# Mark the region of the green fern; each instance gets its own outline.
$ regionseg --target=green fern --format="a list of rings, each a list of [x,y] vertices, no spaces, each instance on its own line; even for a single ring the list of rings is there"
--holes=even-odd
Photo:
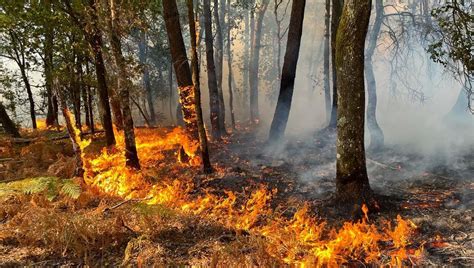
[[[44,193],[46,198],[50,201],[54,200],[59,194],[64,194],[64,195],[74,199],[77,199],[81,193],[81,189],[80,185],[76,184],[71,180],[62,180],[56,177],[37,177],[35,178],[28,178],[23,180],[7,183],[0,183],[0,197],[6,196],[12,194],[28,194]]]
[[[82,191],[81,187],[72,180],[68,179],[70,180],[64,180],[64,183],[62,187],[61,188],[60,193],[61,193],[73,199],[78,199]]]

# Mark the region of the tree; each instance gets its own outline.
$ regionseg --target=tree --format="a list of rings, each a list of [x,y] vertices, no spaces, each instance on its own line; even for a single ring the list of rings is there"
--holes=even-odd
[[[295,79],[300,47],[304,16],[305,5],[306,1],[304,0],[295,0],[292,4],[290,22],[289,26],[287,46],[284,61],[281,80],[280,90],[277,104],[269,135],[269,140],[272,142],[279,141],[284,134],[286,127],[290,111],[294,88]]]
[[[20,133],[19,133],[18,129],[15,124],[10,118],[7,113],[5,108],[2,102],[0,102],[0,121],[1,125],[7,133],[13,137],[21,137]]]
[[[336,59],[336,40],[342,9],[344,4],[344,0],[332,0],[332,4],[331,27],[331,47],[332,75],[333,101],[332,103],[331,116],[329,124],[329,128],[336,128],[337,124],[337,115],[338,99],[337,88],[338,90],[337,81],[337,76],[336,63],[335,65]]]
[[[88,0],[88,5],[83,7],[83,9],[89,10],[89,20],[86,20],[80,13],[75,10],[69,1],[64,1],[65,5],[63,9],[69,16],[71,20],[83,30],[83,33],[91,48],[94,58],[94,62],[97,81],[97,87],[99,95],[99,110],[103,127],[105,131],[107,145],[110,146],[115,144],[115,138],[113,130],[111,111],[109,103],[109,96],[106,75],[106,70],[104,62],[102,49],[103,43],[102,37],[99,26],[99,22],[97,4],[95,0]]]
[[[80,130],[74,126],[74,121],[75,121],[74,117],[69,110],[62,89],[61,90],[57,77],[55,80],[53,77],[53,86],[55,94],[59,102],[62,113],[65,120],[66,126],[67,131],[73,146],[73,150],[75,154],[76,168],[75,166],[74,176],[83,177],[84,173],[84,169],[82,157],[82,150],[80,145],[81,141],[80,136]]]
[[[230,8],[231,10],[231,4],[230,0],[227,0],[227,9],[228,7],[227,16],[227,21],[226,25],[227,35],[227,51],[228,77],[227,82],[228,80],[229,100],[229,105],[231,120],[231,124],[232,130],[235,130],[235,124],[234,101],[234,96],[232,83],[233,83],[232,59],[232,55],[231,46],[232,42],[231,35],[232,26],[231,15]]]
[[[53,93],[52,86],[52,80],[54,65],[53,66],[54,27],[51,21],[53,15],[52,4],[50,0],[44,0],[44,8],[46,12],[45,16],[46,18],[43,24],[44,32],[44,39],[43,52],[44,56],[43,61],[45,81],[45,85],[47,96],[47,107],[46,126],[52,126],[58,123],[58,106],[56,97]]]
[[[140,35],[139,46],[139,58],[142,65],[143,70],[143,74],[142,78],[144,89],[145,87],[146,96],[150,117],[151,124],[156,124],[156,117],[154,105],[153,100],[153,96],[150,78],[150,74],[149,70],[150,68],[147,63],[148,54],[147,35],[145,31],[141,30],[139,34]]]
[[[369,202],[372,194],[367,176],[364,140],[365,98],[364,71],[364,56],[365,42],[371,9],[371,0],[347,0],[344,5],[340,23],[337,33],[336,52],[336,60],[338,100],[337,125],[337,160],[336,183],[338,201],[342,203],[359,204]]]
[[[225,117],[225,104],[223,96],[223,89],[222,85],[223,75],[223,32],[224,24],[225,0],[221,1],[220,6],[218,0],[213,0],[214,4],[213,11],[216,33],[215,41],[216,45],[215,58],[215,70],[217,83],[219,102],[219,109],[220,113],[219,120],[219,126],[221,134],[226,134]],[[221,9],[221,13],[219,17],[219,7]]]
[[[212,137],[215,139],[220,139],[221,135],[223,134],[219,125],[221,115],[219,101],[217,80],[214,61],[214,52],[212,38],[212,23],[210,7],[210,0],[204,0],[203,3],[204,20],[205,28],[205,37],[207,70],[208,78],[208,82],[210,101],[210,115],[212,131]]]
[[[196,114],[194,94],[194,87],[190,68],[188,62],[179,19],[179,14],[177,9],[176,0],[163,0],[163,15],[168,35],[169,43],[169,47],[173,63],[179,91],[179,98],[184,122],[187,133],[193,140],[198,141],[199,137],[198,132],[198,128],[196,118]]]
[[[35,101],[33,95],[32,87],[30,81],[30,74],[31,68],[35,65],[36,59],[30,37],[32,33],[32,22],[29,21],[29,15],[27,11],[25,11],[23,3],[11,2],[2,4],[2,10],[5,14],[0,22],[0,56],[8,59],[14,62],[17,66],[20,72],[20,76],[28,97],[29,107],[29,111],[33,129],[37,129],[35,106]]]
[[[114,60],[118,70],[117,82],[121,103],[123,118],[123,122],[125,141],[125,151],[126,165],[131,168],[140,169],[140,165],[135,140],[134,125],[130,105],[130,94],[131,82],[126,78],[129,77],[126,67],[126,62],[122,54],[121,41],[121,33],[119,27],[118,17],[120,17],[120,7],[117,7],[114,0],[109,0],[107,7],[109,11],[109,16],[108,21],[110,41]]]
[[[370,135],[370,149],[378,149],[384,145],[384,135],[377,121],[376,113],[377,103],[377,92],[375,76],[373,68],[373,57],[377,44],[377,42],[383,20],[384,13],[383,0],[375,0],[375,19],[369,39],[368,46],[366,50],[365,65],[365,72],[367,83],[368,98],[367,113],[367,124]]]
[[[262,0],[261,4],[256,3],[255,9],[257,14],[257,21],[252,31],[251,42],[251,54],[249,68],[249,75],[250,97],[250,118],[252,123],[258,123],[259,119],[259,113],[258,98],[259,92],[258,88],[259,78],[259,67],[260,51],[263,22],[264,15],[267,9],[270,0]]]
[[[472,26],[474,23],[474,16],[472,16],[472,1],[468,0],[452,0],[445,3],[445,4],[432,10],[432,15],[437,22],[438,27],[433,34],[433,40],[428,49],[431,55],[431,59],[442,64],[445,68],[453,73],[458,77],[461,77],[461,81],[464,85],[464,89],[466,93],[468,106],[469,110],[474,114],[474,109],[471,102],[474,101],[472,84],[474,80],[474,55],[471,50],[474,46],[473,38],[474,32]]]
[[[212,168],[209,157],[209,152],[208,147],[207,136],[204,125],[202,113],[201,98],[200,87],[199,66],[199,62],[197,50],[197,36],[196,25],[194,15],[193,0],[187,0],[188,16],[189,23],[190,29],[191,49],[192,51],[191,55],[192,77],[193,82],[194,86],[194,94],[196,114],[196,119],[198,128],[198,132],[200,145],[201,156],[203,165],[203,171],[206,173],[212,173]]]

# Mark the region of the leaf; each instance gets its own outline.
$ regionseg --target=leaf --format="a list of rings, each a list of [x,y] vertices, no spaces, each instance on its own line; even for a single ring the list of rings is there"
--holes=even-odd
[[[73,199],[78,199],[82,191],[81,187],[78,184],[71,180],[65,180],[63,185],[61,188],[60,193],[61,193]]]

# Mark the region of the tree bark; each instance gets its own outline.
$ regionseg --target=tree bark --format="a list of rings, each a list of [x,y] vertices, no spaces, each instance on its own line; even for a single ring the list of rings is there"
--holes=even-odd
[[[85,89],[87,90],[87,100],[84,100],[84,102],[88,104],[88,108],[85,112],[89,115],[90,125],[89,125],[91,133],[95,133],[95,126],[93,108],[93,93],[90,85],[85,85]],[[85,66],[86,68],[86,72],[88,76],[90,74],[89,65],[88,61],[87,60]]]
[[[97,88],[99,92],[99,105],[102,124],[105,131],[107,145],[110,146],[115,144],[115,138],[113,130],[112,119],[109,102],[109,95],[107,86],[106,75],[106,69],[104,63],[102,51],[102,37],[99,29],[98,22],[97,12],[96,8],[96,4],[94,0],[89,0],[89,5],[92,9],[91,16],[91,20],[92,26],[91,33],[86,35],[91,46],[93,51],[94,57],[95,70],[98,84]]]
[[[188,17],[190,29],[191,48],[192,52],[191,55],[192,77],[193,82],[194,86],[194,92],[196,115],[198,131],[200,145],[201,157],[203,165],[203,171],[206,173],[212,173],[212,168],[209,156],[208,143],[202,115],[201,95],[200,91],[199,62],[197,51],[197,33],[194,12],[193,0],[187,0],[188,13]]]
[[[177,9],[176,0],[163,0],[163,13],[167,31],[174,68],[179,90],[179,101],[181,105],[181,109],[184,123],[189,136],[195,141],[199,140],[194,94],[194,89],[191,72],[188,62],[179,19],[179,14]]]
[[[329,125],[331,114],[331,100],[330,79],[331,81],[330,74],[330,20],[331,0],[326,0],[325,5],[326,11],[325,18],[325,23],[324,46],[323,51],[324,55],[323,71],[324,81],[324,89],[325,105],[326,119]]]
[[[76,128],[81,129],[82,122],[81,121],[81,93],[83,84],[81,80],[82,66],[81,57],[76,53],[72,53],[74,54],[73,59],[74,65],[72,68],[72,86],[71,90],[72,90],[71,94],[73,103],[73,109],[75,121]]]
[[[120,15],[117,14],[118,8],[116,8],[114,0],[109,0],[109,8],[110,12],[109,23],[109,28],[110,42],[111,44],[113,57],[118,70],[117,83],[117,88],[119,92],[123,117],[123,127],[125,139],[125,152],[126,166],[136,169],[140,169],[140,165],[135,140],[134,125],[130,105],[130,100],[129,91],[131,87],[131,82],[127,79],[128,75],[126,68],[126,63],[122,53],[120,34],[116,17]]]
[[[235,130],[235,124],[234,103],[234,97],[232,84],[233,82],[232,61],[232,57],[231,44],[232,43],[231,36],[231,19],[230,15],[231,1],[227,0],[227,9],[228,7],[227,16],[227,22],[226,26],[227,34],[227,48],[228,80],[229,100],[229,104],[231,120],[231,124],[232,130]]]
[[[370,135],[370,144],[369,148],[374,150],[381,148],[384,144],[384,135],[377,121],[376,113],[377,105],[377,95],[376,82],[373,67],[373,57],[376,47],[383,19],[384,13],[383,0],[375,0],[375,18],[366,52],[365,65],[365,72],[367,83],[368,98],[367,113],[367,123]]]
[[[264,15],[269,4],[269,0],[262,0],[261,4],[258,8],[257,16],[257,20],[254,31],[253,30],[252,45],[251,62],[249,68],[250,102],[250,112],[251,122],[257,124],[259,120],[259,108],[258,101],[259,94],[258,89],[259,77],[259,57],[261,38],[263,23]]]
[[[269,141],[274,142],[279,141],[283,136],[285,131],[289,116],[293,94],[297,65],[299,54],[303,25],[305,5],[306,1],[304,0],[294,0],[292,4],[287,44],[282,73],[279,96],[269,135]]]
[[[46,124],[48,127],[57,124],[57,110],[54,109],[54,101],[53,99],[54,95],[52,91],[52,83],[53,61],[53,45],[54,37],[53,30],[50,23],[45,23],[44,28],[45,33],[44,46],[44,62],[43,62],[45,78],[45,85],[47,96],[47,109]],[[44,4],[49,16],[51,14],[51,0],[46,0]]]
[[[210,101],[210,115],[212,131],[212,137],[215,139],[219,139],[223,133],[221,133],[221,129],[219,124],[221,115],[219,101],[219,97],[216,74],[214,60],[214,55],[212,38],[212,20],[210,8],[210,0],[204,0],[203,3],[204,20],[205,28],[205,34],[206,56],[207,66],[208,82]]]
[[[332,96],[333,100],[332,101],[331,116],[329,124],[329,128],[337,128],[337,108],[338,106],[337,81],[336,58],[336,38],[339,24],[344,3],[344,0],[332,0],[332,5],[331,28],[331,47],[332,75],[332,79],[333,85],[332,83],[333,92]]]
[[[142,79],[144,88],[145,88],[146,96],[150,118],[151,124],[156,124],[156,117],[153,100],[153,95],[151,85],[149,72],[149,68],[147,64],[148,50],[146,39],[146,34],[143,30],[140,32],[139,53],[140,64],[141,63],[143,67],[143,75]]]
[[[215,24],[216,32],[216,37],[215,41],[216,45],[215,58],[215,70],[217,83],[219,102],[219,110],[220,114],[219,119],[219,126],[221,135],[226,134],[225,117],[225,104],[223,94],[223,88],[222,84],[223,78],[223,32],[224,24],[222,19],[224,15],[222,8],[225,8],[225,0],[221,1],[221,5],[219,5],[219,0],[213,0],[214,4],[213,12]],[[221,13],[219,17],[219,7],[221,9]]]
[[[34,99],[30,84],[29,79],[26,73],[25,67],[23,66],[24,67],[20,67],[21,75],[27,92],[29,104],[30,106],[30,116],[32,123],[32,127],[33,129],[37,129],[36,117],[35,110],[35,106]]]
[[[336,38],[336,60],[338,99],[337,126],[337,149],[336,194],[339,202],[347,204],[358,204],[367,203],[371,199],[372,195],[367,174],[364,141],[365,99],[364,70],[364,53],[367,31],[371,8],[371,0],[346,0]]]
[[[81,140],[80,135],[80,131],[74,125],[74,117],[69,110],[67,106],[66,101],[57,82],[54,86],[56,95],[59,101],[62,113],[66,124],[66,128],[73,146],[73,150],[75,154],[76,165],[74,173],[74,176],[79,177],[83,177],[84,173],[84,170],[82,156],[82,151],[80,145]]]
[[[10,118],[7,113],[5,108],[3,104],[0,101],[0,122],[5,131],[11,136],[16,138],[20,138],[21,136],[15,124]]]

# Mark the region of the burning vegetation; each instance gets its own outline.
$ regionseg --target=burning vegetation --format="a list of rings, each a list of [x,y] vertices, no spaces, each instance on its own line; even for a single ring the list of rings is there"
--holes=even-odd
[[[474,255],[472,217],[474,177],[473,128],[468,114],[472,112],[472,52],[472,30],[471,1],[441,1],[415,0],[406,4],[386,0],[326,0],[307,3],[303,0],[197,0],[127,1],[105,0],[73,1],[0,1],[0,174],[0,266],[21,266],[152,267],[156,266],[237,267],[344,267],[473,266]],[[389,95],[398,95],[397,82],[401,82],[411,98],[425,99],[423,90],[415,87],[407,74],[418,67],[400,66],[400,62],[413,58],[423,63],[427,57],[438,63],[463,85],[453,108],[434,128],[419,129],[419,143],[438,138],[432,130],[443,129],[449,139],[431,153],[414,152],[421,144],[395,141],[397,137],[418,132],[404,127],[414,114],[403,117],[397,112],[397,127],[387,124],[386,110],[377,111],[384,75],[374,65],[390,62]],[[322,35],[319,42],[305,40],[308,24]],[[320,43],[320,55],[306,54],[308,43]],[[429,84],[438,70],[426,63]],[[308,12],[319,6],[325,7],[317,17]],[[23,85],[28,99],[15,95]],[[307,114],[317,114],[320,129]],[[324,109],[316,109],[321,100],[317,95],[324,95]]]

